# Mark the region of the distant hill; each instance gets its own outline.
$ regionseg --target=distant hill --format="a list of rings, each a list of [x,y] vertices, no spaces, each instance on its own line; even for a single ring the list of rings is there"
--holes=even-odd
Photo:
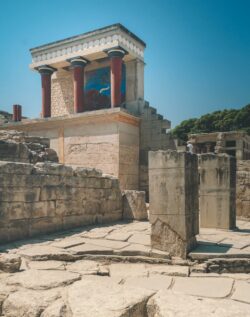
[[[12,114],[8,113],[9,112],[1,111],[0,109],[0,124],[6,123],[10,121],[12,121]]]
[[[240,109],[231,109],[227,110],[217,111],[203,115],[199,118],[192,118],[183,121],[173,129],[172,128],[171,132],[175,138],[176,137],[184,141],[188,141],[188,134],[193,133],[202,133],[230,131],[238,131],[236,130],[246,131],[250,136],[250,104],[249,104]]]

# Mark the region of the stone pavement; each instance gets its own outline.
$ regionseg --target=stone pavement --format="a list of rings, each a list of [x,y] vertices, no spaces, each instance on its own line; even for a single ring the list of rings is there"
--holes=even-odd
[[[20,272],[9,273],[9,268],[0,274],[0,316],[10,317],[132,317],[209,316],[250,316],[250,274],[242,273],[207,273],[203,268],[205,263],[189,260],[171,259],[168,254],[150,248],[150,226],[148,222],[134,222],[130,223],[122,223],[95,228],[83,228],[62,233],[44,236],[39,238],[1,246],[1,252],[8,252],[6,256],[14,258],[20,256],[22,260]],[[221,248],[225,251],[215,254],[243,254],[246,258],[250,257],[249,247],[250,243],[250,223],[238,221],[239,231],[235,232],[202,229],[199,238],[199,246],[193,254],[201,254],[204,247],[204,254],[209,254],[209,247]]]

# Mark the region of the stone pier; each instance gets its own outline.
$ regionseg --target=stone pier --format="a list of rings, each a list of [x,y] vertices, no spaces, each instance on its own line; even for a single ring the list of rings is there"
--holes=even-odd
[[[203,154],[199,156],[200,187],[200,221],[201,227],[227,229],[234,229],[236,225],[236,159],[233,157],[226,154],[222,154],[216,155],[211,153],[209,154]]]
[[[195,235],[199,233],[198,202],[198,161],[196,155],[184,152],[169,151],[163,151],[149,152],[149,189],[150,211],[150,221],[152,225],[151,241],[152,247],[164,251],[168,251],[170,255],[185,258],[190,250],[195,246],[196,242]]]

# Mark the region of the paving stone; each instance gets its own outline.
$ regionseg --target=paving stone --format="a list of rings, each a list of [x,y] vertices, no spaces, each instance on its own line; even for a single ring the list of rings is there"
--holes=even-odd
[[[96,228],[84,233],[81,235],[82,237],[98,239],[99,238],[105,238],[108,234],[114,230],[112,227],[98,227]]]
[[[170,259],[170,255],[169,252],[167,252],[155,249],[151,249],[150,252],[150,256],[155,258]]]
[[[250,246],[250,239],[245,238],[245,239],[240,238],[242,239],[236,238],[232,239],[226,238],[227,239],[223,239],[219,244],[221,246],[225,246],[229,245],[233,248],[238,249],[242,249],[248,246],[249,244]]]
[[[232,278],[236,280],[245,280],[250,282],[250,273],[223,273],[219,275],[222,277],[227,277]]]
[[[132,243],[141,244],[146,246],[150,246],[151,245],[151,241],[150,236],[151,235],[140,233],[136,234],[133,234],[131,238],[129,238],[128,242]]]
[[[82,260],[67,264],[66,269],[71,272],[75,272],[79,273],[83,275],[96,274],[99,270],[99,263],[95,261],[85,260]]]
[[[116,232],[112,232],[106,236],[106,239],[112,240],[123,241],[127,241],[132,235],[133,234],[128,232],[124,232],[114,231]]]
[[[219,300],[203,298],[191,296],[186,295],[169,291],[164,291],[162,290],[150,298],[147,304],[147,317],[213,317],[245,317],[250,316],[249,309],[249,305],[241,303],[236,302],[232,300],[227,299],[223,299]]]
[[[102,277],[86,276],[84,279],[75,283],[69,287],[67,296],[69,305],[72,312],[72,317],[127,317],[125,316],[134,317],[142,316],[145,311],[146,302],[148,301],[149,297],[153,295],[155,291],[139,288],[131,288],[114,283],[110,277]]]
[[[45,292],[28,290],[21,290],[10,294],[4,302],[3,307],[3,315],[6,317],[36,317],[40,316],[44,309],[52,303],[59,298],[60,294],[57,290],[50,290]]]
[[[83,244],[85,243],[84,240],[84,238],[80,237],[68,237],[70,238],[66,238],[59,241],[53,242],[49,245],[51,246],[61,248],[67,248]]]
[[[64,261],[73,260],[74,256],[68,252],[68,251],[47,245],[34,245],[27,249],[17,251],[17,253],[26,258],[33,260],[60,260]]]
[[[127,278],[124,284],[126,286],[136,288],[143,288],[152,290],[157,291],[161,289],[168,289],[170,286],[172,282],[172,278],[167,276],[153,275],[152,276],[146,277],[133,277]]]
[[[206,278],[215,277],[219,277],[222,276],[218,273],[205,273],[191,272],[190,275],[190,277],[197,277]]]
[[[229,278],[209,278],[205,279],[193,277],[183,278],[185,277],[177,277],[173,286],[173,291],[184,293],[190,295],[215,298],[223,298],[229,295],[232,289],[233,284],[233,280]]]
[[[61,261],[47,260],[49,261],[31,261],[27,263],[27,265],[29,269],[42,270],[64,270],[65,268],[65,263]]]
[[[68,249],[71,252],[76,255],[91,254],[103,254],[101,255],[108,254],[113,254],[113,250],[110,248],[84,243],[86,244],[76,246]]]
[[[114,254],[125,256],[133,256],[137,255],[146,256],[150,256],[151,249],[150,248],[150,247],[138,244],[132,244],[120,250],[115,250]]]
[[[46,308],[41,315],[41,317],[60,317],[67,316],[66,313],[67,308],[66,305],[62,299],[58,299]]]
[[[185,277],[189,276],[189,267],[187,266],[168,265],[167,265],[146,265],[146,266],[148,269],[150,275],[153,274],[157,274],[173,276],[178,276]]]
[[[113,249],[122,249],[130,245],[130,243],[121,241],[117,241],[102,239],[84,239],[85,243],[87,244],[91,244],[93,245],[105,247]]]
[[[250,304],[250,283],[249,283],[245,281],[236,281],[234,285],[234,288],[235,290],[232,296],[232,299],[243,302]],[[248,308],[250,309],[250,307]],[[248,311],[250,312],[250,310]]]
[[[7,285],[15,285],[23,287],[29,289],[40,290],[44,290],[62,286],[66,286],[80,279],[80,275],[75,273],[57,270],[28,270],[21,272],[17,273],[7,279]]]
[[[145,264],[141,263],[136,264],[122,263],[113,263],[109,265],[110,275],[113,279],[113,277],[123,277],[121,278],[130,277],[144,277],[148,276],[148,270]]]

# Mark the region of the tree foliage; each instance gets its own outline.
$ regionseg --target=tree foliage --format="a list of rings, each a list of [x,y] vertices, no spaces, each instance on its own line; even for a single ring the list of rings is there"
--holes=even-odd
[[[217,132],[232,131],[241,130],[245,131],[250,135],[250,103],[244,107],[240,109],[232,109],[212,112],[204,115],[199,118],[193,118],[183,121],[172,130],[172,134],[176,137],[184,141],[187,141],[189,133],[202,133]]]

